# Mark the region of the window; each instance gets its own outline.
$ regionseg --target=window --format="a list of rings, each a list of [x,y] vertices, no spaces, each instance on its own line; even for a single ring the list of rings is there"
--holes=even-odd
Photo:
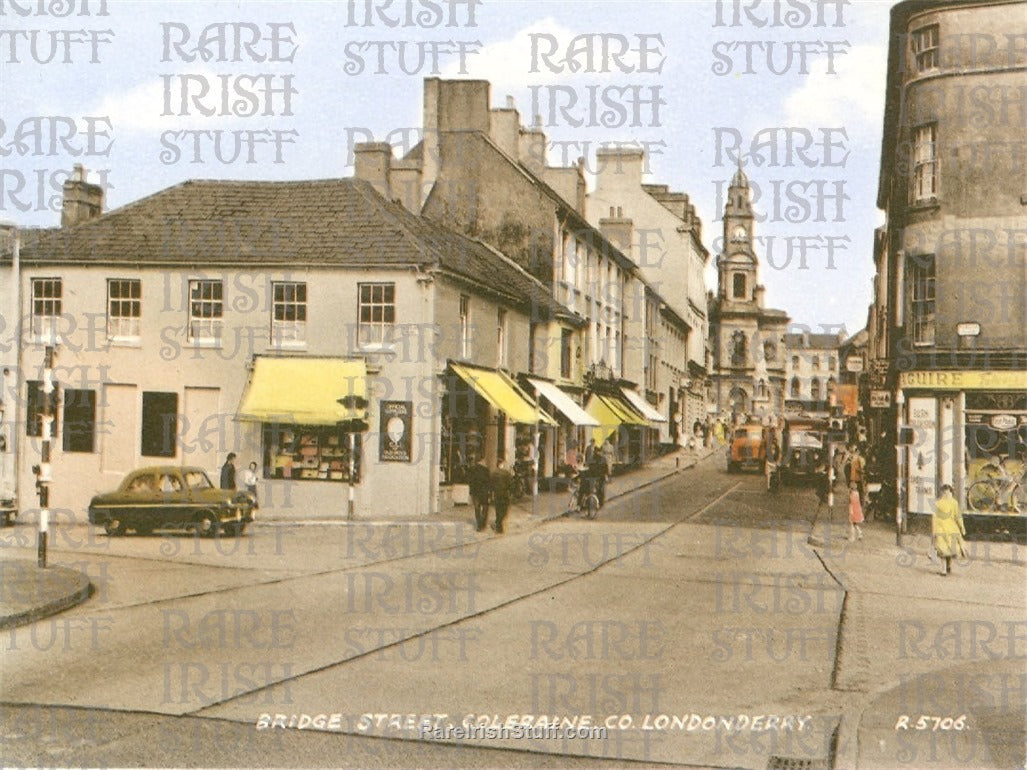
[[[572,375],[572,357],[573,331],[569,329],[561,329],[561,377],[565,379],[570,379]]]
[[[799,398],[801,394],[801,387],[800,382],[798,377],[793,377],[791,381],[790,394],[792,398]]]
[[[923,27],[912,32],[911,37],[912,51],[917,72],[922,72],[939,68],[939,25],[935,24]]]
[[[472,342],[471,337],[470,304],[470,298],[466,295],[461,295],[459,299],[460,350],[460,357],[466,359],[471,357]]]
[[[811,382],[811,400],[815,401],[819,401],[821,396],[821,387],[819,379],[813,378]]]
[[[776,357],[776,344],[771,340],[769,340],[764,343],[764,357],[766,361],[773,362]]]
[[[96,392],[92,390],[64,389],[63,418],[64,422],[63,433],[63,451],[68,452],[79,452],[90,453],[94,452],[94,444],[96,421]]]
[[[223,288],[221,280],[194,280],[189,283],[190,295],[188,341],[215,343],[220,341],[223,313]]]
[[[757,384],[756,393],[757,398],[763,399],[767,398],[767,384],[764,379],[760,379]]]
[[[307,303],[307,293],[306,284],[301,282],[272,282],[272,291],[271,343],[276,345],[286,342],[295,342],[302,343],[306,341]]]
[[[322,427],[265,423],[262,430],[263,473],[265,478],[345,482],[349,480],[350,470],[350,434],[335,427]],[[360,480],[362,447],[361,435],[357,434],[353,446],[354,484]]]
[[[395,320],[395,283],[360,283],[358,290],[358,343],[363,346],[373,345],[378,346],[391,344]]]
[[[27,381],[26,416],[26,435],[32,437],[43,437],[43,428],[44,394],[41,381]],[[56,388],[50,395],[50,414],[54,418],[51,424],[51,437],[55,437],[57,433],[57,412],[58,396]]]
[[[175,442],[177,423],[177,394],[168,392],[143,392],[142,397],[141,445],[141,455],[151,457],[175,457]]]
[[[746,364],[747,356],[747,348],[745,334],[740,330],[736,330],[732,336],[731,362],[733,366],[742,366]]]
[[[507,311],[500,307],[497,312],[497,335],[496,339],[497,349],[497,366],[504,367],[507,365]]]
[[[913,343],[918,344],[933,344],[935,340],[935,255],[911,256],[909,263],[909,281],[911,297],[910,305]]]
[[[742,273],[733,273],[733,298],[738,299],[742,299],[746,298],[746,276]]]
[[[814,370],[818,370],[820,367],[820,360],[819,355],[813,355],[811,361],[811,365]]]
[[[141,281],[134,279],[107,279],[107,335],[109,339],[138,339],[140,335],[141,297]]]
[[[837,360],[835,356],[829,356],[829,367],[833,372],[837,366]]]
[[[791,361],[793,370],[794,370],[798,369],[800,364],[799,357],[797,356],[792,356],[792,357]]]
[[[57,333],[57,323],[62,311],[62,278],[34,278],[32,282],[32,303],[31,330],[34,338],[54,340]]]
[[[912,196],[914,202],[932,199],[937,197],[939,189],[939,166],[936,143],[937,139],[937,125],[933,123],[914,128],[913,134],[913,173]]]

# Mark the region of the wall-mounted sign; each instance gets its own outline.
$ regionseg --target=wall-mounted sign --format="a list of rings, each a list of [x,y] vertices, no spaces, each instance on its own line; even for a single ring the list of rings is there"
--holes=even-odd
[[[1007,414],[993,415],[990,421],[991,427],[1001,431],[1007,431],[1016,427],[1017,423],[1017,419],[1015,416]]]
[[[858,356],[850,356],[846,358],[846,370],[849,372],[858,373],[864,371],[864,362],[862,357]]]
[[[991,371],[950,370],[946,371],[912,371],[899,373],[899,386],[903,389],[915,389],[919,388],[947,390],[1023,390],[1027,381],[1022,371]]]
[[[382,400],[380,406],[379,461],[384,462],[411,462],[412,433],[412,401],[386,401]]]
[[[963,337],[974,337],[979,335],[981,330],[980,324],[977,322],[963,322],[956,325],[956,331],[958,336]]]
[[[871,390],[869,402],[871,408],[891,408],[891,392],[886,390]]]

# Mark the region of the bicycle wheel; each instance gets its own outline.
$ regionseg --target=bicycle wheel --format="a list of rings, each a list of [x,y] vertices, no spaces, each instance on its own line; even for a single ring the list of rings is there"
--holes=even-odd
[[[971,510],[978,512],[984,512],[993,510],[996,502],[996,491],[993,485],[986,481],[977,481],[971,485],[967,493],[967,503]]]
[[[595,494],[591,494],[586,497],[584,508],[584,512],[587,519],[595,519],[598,513],[600,507],[598,498]]]

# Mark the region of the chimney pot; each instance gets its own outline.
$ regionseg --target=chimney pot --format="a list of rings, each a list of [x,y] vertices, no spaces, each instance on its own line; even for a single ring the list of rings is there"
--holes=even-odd
[[[75,164],[71,175],[65,181],[62,188],[63,194],[61,221],[61,227],[69,227],[98,217],[103,213],[104,191],[101,186],[86,182],[87,172],[84,166],[80,164]]]

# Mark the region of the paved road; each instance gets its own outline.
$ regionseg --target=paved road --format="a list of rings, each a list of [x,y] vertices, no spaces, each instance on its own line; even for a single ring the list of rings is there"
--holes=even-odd
[[[632,761],[763,768],[772,756],[826,761],[844,719],[855,737],[860,718],[850,707],[878,691],[877,662],[866,652],[874,618],[856,609],[850,584],[861,584],[892,628],[901,614],[904,586],[847,573],[844,553],[822,554],[805,543],[815,509],[810,491],[798,487],[769,498],[759,476],[727,475],[719,458],[608,505],[595,522],[566,518],[517,534],[489,538],[455,524],[258,527],[240,541],[209,541],[185,537],[107,538],[76,527],[58,534],[54,559],[86,568],[99,590],[83,607],[4,635],[3,756],[7,764],[405,766],[585,766]],[[528,715],[613,726],[604,740],[420,740],[416,727],[426,716],[439,727]],[[289,725],[324,715],[321,732],[256,728],[278,715]],[[1000,615],[1023,617],[1023,601],[1001,601],[975,590]],[[854,739],[838,756],[858,762]],[[914,661],[909,671],[931,671],[932,661]],[[907,664],[889,650],[884,657],[893,667]],[[1010,564],[1010,581],[1022,577],[1021,567]],[[869,550],[865,558],[895,559]]]

